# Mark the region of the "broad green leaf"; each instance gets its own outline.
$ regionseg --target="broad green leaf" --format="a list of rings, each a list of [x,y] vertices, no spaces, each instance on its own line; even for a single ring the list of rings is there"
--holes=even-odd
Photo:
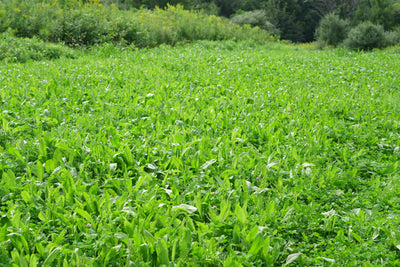
[[[260,231],[259,232],[259,228],[258,226],[254,226],[248,233],[246,237],[246,241],[251,244],[253,242]]]
[[[149,231],[145,230],[143,230],[143,236],[145,240],[150,246],[154,246],[155,242],[156,244],[156,239],[154,237]]]
[[[142,174],[139,178],[135,185],[135,190],[138,190],[141,186],[144,183],[149,179],[150,179],[152,178],[148,175],[150,174],[144,173],[140,173]]]
[[[36,267],[38,262],[38,258],[37,258],[36,254],[32,254],[30,257],[29,262],[29,267]]]
[[[235,208],[235,213],[236,217],[240,222],[241,223],[244,225],[247,223],[247,212],[244,207],[240,207],[240,206],[238,203]]]
[[[18,160],[20,160],[20,161],[25,163],[25,159],[23,158],[21,154],[17,149],[13,147],[9,147],[8,153],[9,152],[11,154],[15,155]]]
[[[38,180],[40,181],[44,180],[43,179],[44,172],[43,163],[41,163],[38,159],[37,164],[37,172]]]
[[[61,245],[67,232],[66,230],[62,230],[60,234],[58,235],[54,241],[55,244],[60,245]]]
[[[76,211],[79,215],[85,219],[88,223],[93,223],[93,220],[90,214],[86,211],[80,208],[77,208]]]
[[[231,213],[231,204],[228,202],[224,200],[223,200],[220,205],[220,213],[218,217],[220,221],[224,222]]]
[[[51,265],[56,258],[57,258],[61,251],[62,247],[57,247],[53,249],[52,250],[47,257],[43,263],[43,266],[47,266]]]
[[[22,191],[21,194],[21,196],[26,203],[30,203],[31,202],[31,198],[30,194],[26,191]]]
[[[362,236],[360,236],[356,233],[352,231],[351,234],[356,241],[360,243],[364,243],[364,240],[360,237]]]
[[[14,173],[11,169],[8,169],[7,172],[3,172],[2,179],[2,180],[8,188],[12,188],[16,186],[16,179]]]
[[[264,244],[264,239],[261,234],[258,234],[254,240],[252,241],[250,249],[248,253],[248,254],[252,255],[256,255],[260,250],[261,249],[263,248]]]
[[[127,145],[125,145],[124,148],[124,155],[126,159],[127,163],[129,166],[133,165],[133,163],[134,159],[131,151]]]
[[[43,257],[44,255],[44,248],[42,244],[40,243],[36,243],[35,247],[39,254],[39,257]]]
[[[11,252],[11,257],[15,263],[19,262],[20,256],[16,248],[14,248]]]
[[[183,233],[183,237],[180,238],[179,246],[180,248],[180,256],[181,258],[185,258],[187,256],[191,246],[192,240],[192,238],[190,230],[182,228],[181,237]]]
[[[51,174],[57,166],[57,164],[55,160],[51,159],[50,159],[46,161],[45,164],[45,168],[47,173]]]
[[[166,241],[163,239],[159,239],[157,242],[156,248],[157,254],[157,261],[159,265],[163,265],[163,264],[167,265],[169,264],[168,247]]]

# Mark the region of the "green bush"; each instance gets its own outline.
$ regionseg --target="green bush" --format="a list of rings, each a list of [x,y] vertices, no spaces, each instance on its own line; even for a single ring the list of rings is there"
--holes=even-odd
[[[66,1],[45,1],[31,0],[28,5],[26,1],[18,0],[6,0],[0,7],[0,31],[10,27],[18,37],[31,37],[35,36],[45,41],[62,42],[72,46],[78,46],[83,45],[87,46],[109,42],[117,42],[122,41],[128,44],[133,44],[138,47],[149,47],[162,44],[168,44],[173,45],[179,42],[199,40],[235,40],[252,39],[263,42],[270,40],[267,32],[257,28],[251,28],[247,25],[243,26],[231,25],[228,19],[206,14],[202,11],[194,11],[184,10],[182,6],[168,6],[164,9],[156,8],[152,10],[143,9],[137,10],[120,10],[114,5],[104,6],[97,0],[89,1],[85,3],[76,0]]]
[[[0,3],[0,32],[3,32],[7,30],[8,26],[5,24],[7,23],[6,20],[6,9],[5,5],[1,0]]]
[[[13,1],[9,0],[4,0],[4,3],[0,7],[0,30],[1,32],[5,31],[9,28],[13,29],[17,37],[29,37],[38,36],[41,38],[47,38],[46,36],[49,28],[58,23],[60,16],[61,8],[56,1],[46,3],[45,1],[27,1],[17,0]]]
[[[350,30],[348,36],[344,42],[344,45],[352,49],[357,50],[370,50],[374,48],[381,48],[385,46],[385,33],[382,25],[376,25],[371,22],[367,21],[360,24]]]
[[[389,31],[385,33],[385,36],[386,46],[391,46],[400,45],[400,27],[398,27],[393,30],[394,31]]]
[[[250,25],[250,26],[254,27],[256,26],[269,32],[270,35],[277,35],[280,33],[272,23],[268,21],[268,18],[265,10],[255,10],[255,11],[247,12],[240,14],[237,15],[231,18],[230,23],[235,24],[242,26],[246,24]]]
[[[319,26],[316,31],[316,37],[317,41],[321,44],[325,44],[329,45],[336,46],[343,42],[348,34],[349,28],[349,22],[340,18],[339,16],[331,13],[325,16],[321,21]]]
[[[65,13],[62,23],[62,30],[63,34],[62,39],[65,43],[72,46],[79,45],[92,45],[97,43],[101,43],[105,42],[110,41],[111,36],[109,35],[109,31],[107,22],[107,18],[103,16],[103,14],[93,9],[81,9],[79,10],[74,10]]]
[[[72,49],[61,45],[52,44],[46,43],[40,40],[35,37],[31,38],[21,38],[17,37],[12,34],[11,30],[0,34],[0,61],[15,62],[20,62],[22,63],[31,60],[38,60],[55,59],[59,58],[63,56],[70,58],[76,57]]]

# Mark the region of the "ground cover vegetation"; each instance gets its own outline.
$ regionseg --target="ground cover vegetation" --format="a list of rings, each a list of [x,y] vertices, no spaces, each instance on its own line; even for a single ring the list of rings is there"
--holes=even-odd
[[[77,57],[19,63],[5,62],[0,63],[0,265],[37,266],[263,266],[273,265],[395,266],[400,264],[399,196],[400,120],[399,54],[396,49],[370,52],[353,52],[347,49],[307,50],[294,46],[271,43],[221,41],[217,42],[203,41],[174,47],[163,45],[148,50],[107,44],[88,50]]]

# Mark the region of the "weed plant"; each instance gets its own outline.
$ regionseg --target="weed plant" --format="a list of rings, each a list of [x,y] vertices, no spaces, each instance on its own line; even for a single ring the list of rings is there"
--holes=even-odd
[[[0,61],[13,62],[20,62],[22,63],[31,60],[40,60],[57,59],[61,57],[73,58],[77,53],[70,48],[69,48],[62,45],[50,44],[37,39],[36,37],[32,38],[18,38],[13,35],[11,31],[6,31],[8,32],[0,33]]]
[[[162,44],[174,45],[179,42],[183,42],[199,40],[236,40],[253,39],[261,43],[270,40],[268,32],[260,29],[247,26],[230,25],[228,20],[214,15],[207,15],[203,12],[184,10],[182,6],[169,6],[165,9],[146,10],[146,9],[122,11],[113,5],[104,6],[98,1],[90,1],[85,4],[79,1],[28,1],[19,0],[15,1],[5,0],[0,6],[0,31],[4,31],[8,28],[12,29],[17,37],[31,37],[35,36],[45,41],[61,42],[71,46],[87,46],[112,42],[116,43],[122,41],[128,44],[132,44],[138,47],[152,47]]]
[[[176,266],[279,266],[283,265],[328,266],[400,266],[399,196],[400,120],[399,54],[391,50],[360,54],[345,49],[324,51],[305,50],[276,43],[261,45],[254,42],[227,42],[198,42],[173,48],[165,45],[152,49],[123,49],[109,45],[101,46],[78,58],[17,64],[0,63],[0,261],[2,265],[39,266]]]

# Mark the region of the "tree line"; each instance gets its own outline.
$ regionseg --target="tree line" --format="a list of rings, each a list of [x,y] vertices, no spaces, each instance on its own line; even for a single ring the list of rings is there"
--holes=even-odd
[[[400,0],[102,0],[103,3],[117,5],[120,9],[141,8],[147,8],[151,9],[157,6],[163,8],[169,5],[183,5],[186,9],[197,10],[203,9],[207,13],[230,18],[241,15],[244,22],[249,21],[249,24],[263,24],[267,23],[273,26],[278,34],[283,39],[290,40],[296,42],[307,42],[315,40],[315,32],[322,18],[329,14],[333,13],[344,19],[348,20],[354,26],[366,21],[381,25],[387,30],[392,30],[400,26]],[[255,18],[253,12],[262,10],[263,14],[260,19],[267,20],[263,22],[254,22]]]

